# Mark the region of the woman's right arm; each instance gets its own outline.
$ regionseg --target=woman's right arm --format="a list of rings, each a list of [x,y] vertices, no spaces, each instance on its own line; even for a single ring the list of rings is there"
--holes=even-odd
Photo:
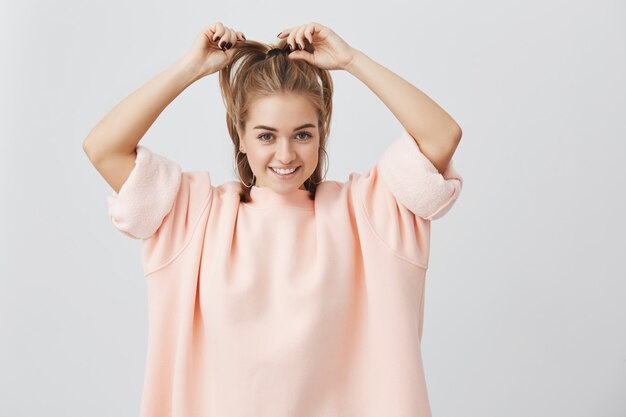
[[[136,147],[141,139],[163,110],[183,91],[190,85],[204,75],[200,70],[198,61],[186,55],[171,66],[146,83],[119,103],[92,129],[83,143],[83,149],[94,166],[112,188],[118,193],[135,165]]]
[[[200,30],[189,51],[176,62],[119,103],[92,129],[83,143],[83,148],[93,165],[117,194],[134,169],[137,155],[136,149],[140,140],[159,115],[180,93],[197,80],[221,70],[231,59],[234,53],[232,49],[239,41],[245,41],[244,35],[218,21]]]

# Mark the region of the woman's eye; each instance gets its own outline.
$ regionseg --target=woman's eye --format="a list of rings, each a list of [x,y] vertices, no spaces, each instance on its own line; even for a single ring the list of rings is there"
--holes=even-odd
[[[296,136],[300,136],[299,140],[300,139],[302,141],[307,140],[312,136],[310,133],[306,132],[299,132]],[[258,137],[260,139],[263,141],[269,141],[271,138],[272,135],[268,133],[264,134],[263,134]],[[268,136],[271,137],[267,139],[264,138]],[[302,137],[299,135],[304,135],[304,137]]]

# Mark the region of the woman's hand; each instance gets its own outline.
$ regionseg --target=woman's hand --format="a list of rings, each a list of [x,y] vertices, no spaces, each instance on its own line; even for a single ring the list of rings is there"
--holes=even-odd
[[[197,36],[191,48],[187,53],[185,57],[195,64],[198,68],[200,78],[219,71],[230,61],[233,55],[233,49],[238,42],[242,42],[246,40],[242,32],[237,32],[218,21],[203,29]]]
[[[292,59],[301,59],[320,68],[328,70],[344,69],[351,61],[356,53],[356,50],[347,43],[331,29],[315,22],[293,27],[284,30],[277,36],[282,39],[287,37],[287,42],[291,47],[292,51],[287,55]],[[305,44],[306,40],[313,48],[307,48]],[[305,49],[313,49],[312,53]]]

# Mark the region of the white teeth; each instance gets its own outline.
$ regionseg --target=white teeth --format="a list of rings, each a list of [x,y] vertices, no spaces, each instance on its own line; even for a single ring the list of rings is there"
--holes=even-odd
[[[294,172],[297,168],[295,168],[291,170],[287,170],[279,169],[271,167],[271,169],[280,174],[283,175],[289,174]]]

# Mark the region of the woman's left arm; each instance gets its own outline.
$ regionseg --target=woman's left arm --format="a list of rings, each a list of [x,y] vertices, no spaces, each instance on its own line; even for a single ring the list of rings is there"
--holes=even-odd
[[[461,128],[446,111],[416,87],[393,72],[375,61],[359,50],[354,50],[354,55],[350,62],[343,68],[366,84],[384,103],[416,141],[421,151],[442,174],[446,169],[460,141],[462,134]]]

